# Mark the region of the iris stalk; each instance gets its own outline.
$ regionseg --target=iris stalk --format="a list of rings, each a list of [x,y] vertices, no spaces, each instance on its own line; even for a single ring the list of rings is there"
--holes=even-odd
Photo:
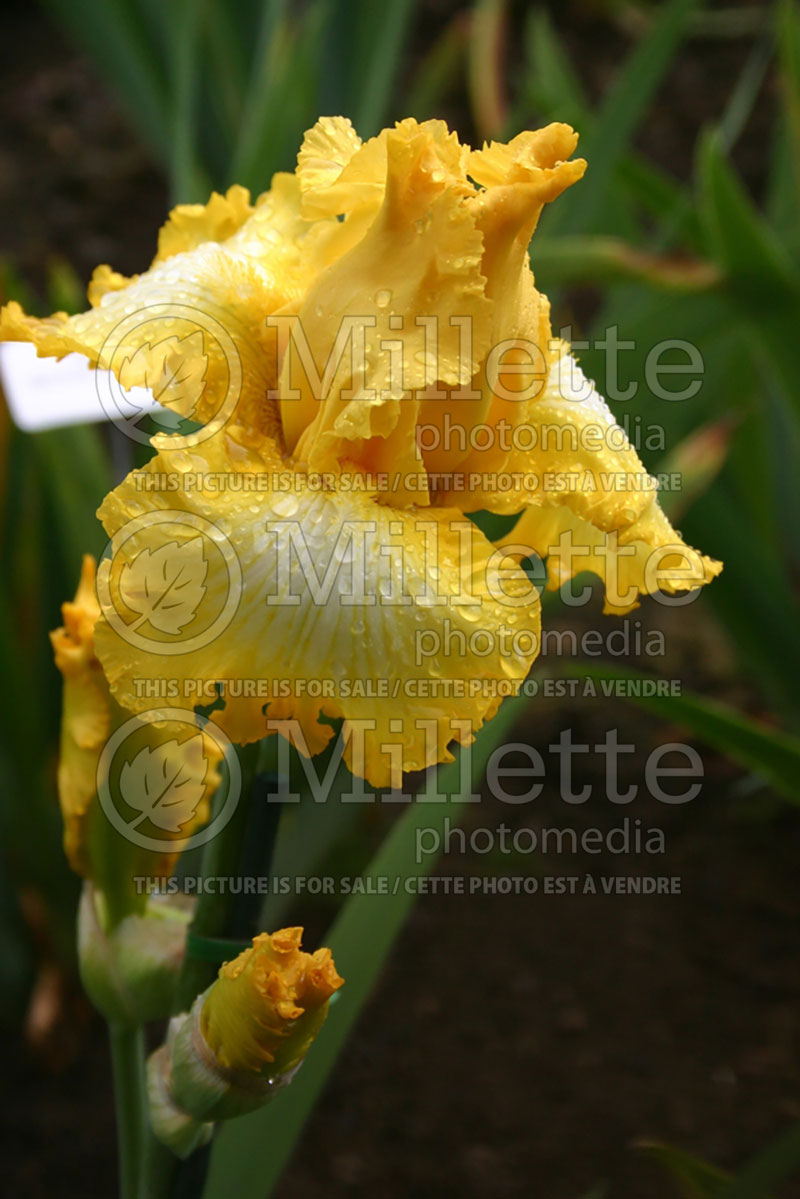
[[[116,1110],[121,1199],[140,1199],[140,1170],[145,1142],[148,1132],[144,1061],[145,1042],[143,1026],[109,1022],[109,1031],[114,1082],[115,1110]]]

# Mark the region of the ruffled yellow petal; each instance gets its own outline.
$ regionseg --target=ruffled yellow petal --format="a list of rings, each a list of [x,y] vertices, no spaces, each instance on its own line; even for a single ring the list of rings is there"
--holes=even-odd
[[[384,136],[386,162],[382,207],[365,236],[311,287],[299,312],[297,334],[289,342],[281,374],[281,417],[288,448],[314,470],[338,470],[345,461],[375,470],[378,460],[391,461],[401,476],[422,472],[422,460],[408,431],[413,428],[415,393],[439,381],[452,387],[469,382],[488,346],[490,308],[481,271],[482,240],[463,198],[472,191],[464,176],[448,171],[447,150],[453,159],[454,147],[436,140],[437,129],[406,122]],[[450,320],[453,315],[473,326],[472,344],[466,354],[463,325]],[[326,375],[322,370],[339,335],[341,354]],[[425,488],[416,487],[416,502],[425,500]],[[412,405],[412,414],[402,419],[403,408]],[[460,155],[448,165],[458,167]]]
[[[165,260],[173,255],[191,250],[206,242],[223,242],[237,232],[253,212],[249,190],[239,185],[232,185],[224,195],[213,192],[207,204],[188,204],[175,206],[159,233],[157,254],[153,264]]]
[[[95,623],[100,614],[95,592],[95,561],[87,554],[83,560],[80,582],[74,601],[65,603],[62,608],[63,626],[50,634],[56,663],[64,678],[63,708],[58,779],[59,797],[64,825],[64,848],[72,868],[86,878],[91,873],[85,828],[87,814],[96,797],[96,771],[101,750],[110,732],[111,718],[111,702],[105,678],[94,654],[93,637]]]
[[[565,507],[528,508],[504,542],[526,547],[547,561],[549,590],[555,590],[584,570],[600,576],[605,586],[604,613],[623,614],[638,606],[638,596],[661,591],[671,595],[693,590],[712,581],[722,571],[722,563],[710,559],[684,543],[679,533],[673,529],[656,500],[652,499],[642,514],[629,526],[607,533]]]
[[[361,476],[340,477],[336,489],[314,484],[281,459],[270,442],[257,443],[250,451],[231,436],[210,438],[190,456],[166,450],[123,482],[105,501],[99,514],[112,540],[112,554],[101,575],[103,618],[95,632],[99,655],[115,697],[135,712],[153,703],[152,694],[172,694],[178,702],[210,703],[217,683],[226,705],[212,716],[234,741],[252,742],[275,730],[273,721],[296,721],[297,728],[278,728],[311,754],[321,749],[332,736],[331,720],[344,719],[345,759],[353,772],[378,787],[401,785],[400,771],[419,769],[448,758],[451,739],[470,740],[500,694],[511,693],[525,677],[539,645],[538,598],[529,580],[456,511],[394,510],[361,491]],[[190,619],[173,629],[141,619],[149,565],[156,562],[155,581],[176,576],[183,560],[203,583]],[[178,480],[176,490],[150,490],[160,480]],[[203,540],[202,564],[191,547]],[[125,579],[138,579],[138,591],[125,586]],[[223,553],[226,546],[235,552],[235,565]]]
[[[443,121],[433,120],[420,123],[410,117],[362,144],[348,119],[338,118],[322,118],[307,134],[298,156],[297,176],[303,197],[303,214],[310,218],[329,217],[346,214],[350,220],[355,215],[362,219],[378,210],[383,201],[387,180],[388,145],[390,138],[412,139],[422,133],[439,168],[466,183],[467,148],[461,146],[455,133],[451,133]]]
[[[276,417],[266,393],[275,380],[274,348],[265,328],[265,318],[287,299],[279,281],[252,260],[210,244],[189,253],[174,255],[120,289],[106,291],[98,306],[71,318],[62,312],[43,319],[27,316],[15,301],[0,311],[0,340],[32,341],[40,356],[62,357],[74,351],[87,356],[91,366],[111,370],[123,388],[148,387],[165,408],[203,424],[220,427],[232,416],[261,428],[274,428]],[[110,415],[126,415],[124,401],[111,386],[104,401]]]
[[[480,371],[472,383],[473,398],[454,395],[422,404],[418,423],[427,431],[421,438],[426,465],[432,472],[489,473],[507,469],[509,454],[499,435],[486,442],[477,427],[515,429],[529,418],[530,407],[543,391],[552,357],[549,301],[537,291],[528,258],[528,246],[545,203],[551,202],[583,175],[587,164],[581,159],[567,162],[577,143],[577,136],[568,125],[554,124],[536,132],[523,132],[507,144],[496,143],[470,154],[468,171],[484,188],[468,201],[484,244],[481,270],[486,279],[486,294],[491,303],[490,354],[481,361]]]
[[[564,183],[565,174],[571,181],[582,176],[587,165],[583,159],[567,164],[578,143],[578,136],[570,126],[555,122],[537,131],[523,131],[507,143],[491,142],[480,150],[470,152],[468,171],[470,175],[486,189],[519,183],[533,183],[538,189],[542,204],[554,198],[568,185]]]
[[[221,968],[217,980],[207,992],[200,1018],[202,1035],[220,1065],[226,1070],[248,1072],[280,1072],[295,1065],[302,1058],[325,1018],[329,997],[345,983],[337,972],[329,949],[323,948],[312,954],[300,950],[303,928],[287,928],[271,934],[263,933],[253,939],[252,946]]]
[[[286,304],[297,306],[312,279],[329,261],[327,245],[342,236],[335,221],[307,222],[301,211],[301,193],[297,178],[291,174],[280,172],[273,176],[269,190],[258,197],[251,215],[224,243],[227,252],[243,255],[265,269],[274,278],[280,281],[280,290]]]
[[[111,370],[123,388],[148,387],[163,406],[178,415],[219,428],[235,413],[236,421],[273,433],[277,428],[277,412],[267,393],[276,386],[276,344],[265,323],[268,316],[287,304],[298,304],[309,282],[335,252],[337,221],[310,228],[300,215],[298,182],[290,175],[276,175],[272,187],[251,209],[246,188],[232,187],[224,197],[215,194],[207,205],[179,206],[161,231],[159,251],[150,270],[129,280],[106,266],[97,268],[89,287],[90,311],[70,317],[61,312],[43,319],[27,316],[14,301],[0,311],[0,340],[32,341],[39,355],[61,357],[74,351],[86,356],[92,366]],[[110,416],[129,415],[125,402],[114,387],[102,386],[101,397]]]
[[[514,451],[509,458],[510,468],[527,472],[529,506],[505,542],[529,547],[548,562],[548,586],[553,590],[584,569],[600,575],[606,586],[605,611],[623,613],[637,606],[638,596],[660,590],[672,594],[693,589],[711,581],[723,567],[685,544],[658,506],[656,480],[649,475],[606,404],[564,346],[564,353],[552,368],[546,392],[531,410],[537,420],[529,426],[537,445],[528,452]],[[492,495],[476,494],[476,500],[502,507]],[[519,499],[506,497],[506,510]]]
[[[546,386],[537,398],[521,405],[522,419],[513,425],[495,426],[487,453],[477,452],[472,462],[470,497],[475,508],[508,513],[518,512],[522,501],[539,505],[565,505],[606,531],[625,527],[638,518],[647,507],[657,487],[607,405],[564,344],[559,342],[559,354],[549,369]],[[505,448],[501,469],[524,480],[524,484],[498,491],[492,454],[499,444]]]
[[[96,307],[100,304],[106,294],[122,290],[130,285],[139,276],[127,277],[114,270],[106,263],[95,268],[87,290],[87,297],[91,306]]]
[[[333,189],[340,179],[344,170],[363,144],[349,119],[341,117],[322,117],[306,134],[297,158],[297,177],[302,193],[302,212],[309,218],[333,216],[346,209],[337,207],[339,200]]]

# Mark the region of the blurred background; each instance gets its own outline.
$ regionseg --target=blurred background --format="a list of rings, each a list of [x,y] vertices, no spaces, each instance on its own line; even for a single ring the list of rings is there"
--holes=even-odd
[[[592,746],[613,729],[636,749],[621,760],[620,785],[640,782],[651,750],[681,739],[699,750],[706,778],[699,798],[679,807],[639,797],[629,815],[665,831],[665,854],[614,857],[448,855],[438,872],[461,875],[678,875],[680,896],[429,896],[420,900],[275,1193],[285,1198],[360,1194],[531,1195],[560,1199],[729,1194],[728,1171],[738,1174],[737,1196],[800,1195],[798,1016],[800,1001],[797,868],[800,676],[800,386],[797,375],[800,292],[800,15],[796,4],[563,0],[547,4],[452,0],[173,0],[49,0],[42,7],[3,3],[0,48],[0,296],[39,312],[83,309],[90,270],[103,261],[129,275],[147,267],[167,208],[239,182],[260,193],[276,169],[291,169],[304,132],[321,113],[349,115],[365,139],[397,117],[442,117],[471,144],[563,119],[580,131],[586,179],[544,214],[531,254],[538,287],[553,299],[553,325],[589,342],[614,325],[631,342],[620,382],[639,381],[637,396],[619,405],[649,470],[681,472],[684,485],[663,503],[688,542],[726,563],[723,575],[694,603],[673,609],[649,600],[626,618],[603,617],[599,593],[581,609],[546,600],[550,628],[627,631],[626,652],[609,658],[611,669],[681,680],[682,697],[632,704],[621,699],[540,695],[529,702],[517,733],[543,752],[564,727]],[[0,1139],[8,1195],[112,1195],[115,1184],[113,1112],[105,1033],[76,982],[73,930],[78,884],[65,865],[55,788],[60,690],[47,636],[76,585],[81,553],[105,544],[94,510],[120,473],[107,428],[87,425],[24,435],[0,406],[0,532],[2,536],[0,744],[0,1019],[4,1028]],[[621,816],[604,798],[604,758],[592,752],[576,760],[574,785],[593,784],[590,803],[566,809],[554,767],[536,804],[506,807],[487,796],[479,811],[481,825],[611,827]],[[701,391],[682,403],[660,400],[646,384],[645,357],[663,339],[684,339],[699,347],[705,365]],[[358,873],[391,820],[391,812],[363,811],[322,846],[323,873]],[[604,671],[597,659],[548,652],[536,677]],[[319,900],[283,912],[323,935],[334,911]],[[591,346],[579,352],[584,371],[605,391],[606,358]],[[644,441],[648,427],[664,431],[658,449]]]

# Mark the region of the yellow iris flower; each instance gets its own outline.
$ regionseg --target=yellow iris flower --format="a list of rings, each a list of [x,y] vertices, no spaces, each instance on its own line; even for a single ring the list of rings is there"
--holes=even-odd
[[[659,509],[655,488],[603,400],[581,375],[567,345],[552,338],[548,302],[535,286],[527,249],[543,207],[582,176],[586,163],[571,159],[578,137],[562,123],[472,152],[440,121],[404,120],[363,144],[345,118],[322,118],[305,137],[294,174],[278,174],[254,206],[241,186],[170,213],[149,271],[129,279],[100,266],[89,285],[90,311],[38,320],[11,303],[0,313],[0,338],[32,341],[45,356],[79,351],[126,386],[149,385],[163,407],[201,427],[179,440],[159,433],[156,456],[108,495],[99,512],[113,545],[101,578],[97,654],[117,703],[140,712],[167,695],[210,704],[216,686],[224,703],[212,716],[234,741],[246,743],[297,724],[301,750],[316,754],[329,742],[336,718],[345,720],[346,761],[375,786],[399,785],[402,773],[448,759],[450,741],[465,742],[524,679],[539,648],[539,595],[517,562],[533,551],[548,560],[551,587],[587,568],[604,578],[610,611],[628,611],[647,592],[685,590],[708,582],[722,567],[686,546]],[[523,516],[501,547],[492,544],[465,515],[478,509]],[[547,475],[578,470],[582,486],[548,489]],[[159,607],[151,597],[159,577],[170,599]]]
[[[220,747],[211,737],[197,730],[176,729],[165,723],[140,725],[114,701],[94,649],[94,634],[100,611],[95,592],[95,560],[86,554],[75,599],[62,605],[63,626],[51,634],[56,663],[64,679],[58,789],[63,821],[65,851],[73,870],[92,883],[101,904],[104,922],[114,924],[128,914],[144,912],[147,901],[147,889],[137,888],[135,878],[166,878],[172,873],[179,854],[169,844],[182,841],[207,822],[211,798],[219,782]],[[118,793],[120,776],[112,784],[115,803],[123,799],[142,833],[149,832],[162,848],[155,850],[115,829],[101,809],[97,788],[110,779],[100,766],[103,752],[112,734],[126,724],[132,724],[123,755],[148,765],[155,761],[156,771],[126,771],[122,797]],[[163,782],[178,780],[180,788],[192,793],[191,813],[179,827],[150,826],[139,817],[163,795]]]

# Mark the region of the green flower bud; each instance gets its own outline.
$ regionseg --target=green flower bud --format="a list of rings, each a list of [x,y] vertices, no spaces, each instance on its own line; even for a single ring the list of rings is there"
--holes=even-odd
[[[151,1124],[161,1142],[169,1148],[180,1158],[185,1158],[209,1140],[213,1131],[213,1123],[200,1122],[177,1106],[171,1090],[171,1040],[168,1035],[168,1041],[150,1056],[147,1067],[147,1078],[148,1096]],[[181,1024],[187,1017],[181,1016],[171,1022],[170,1029]]]
[[[150,898],[143,914],[130,914],[107,930],[98,910],[103,898],[88,882],[84,887],[78,914],[78,943],[80,971],[85,990],[96,1007],[109,1020],[127,1023],[142,1023],[167,1016],[172,1009],[174,991],[184,955],[191,910],[157,897]]]

